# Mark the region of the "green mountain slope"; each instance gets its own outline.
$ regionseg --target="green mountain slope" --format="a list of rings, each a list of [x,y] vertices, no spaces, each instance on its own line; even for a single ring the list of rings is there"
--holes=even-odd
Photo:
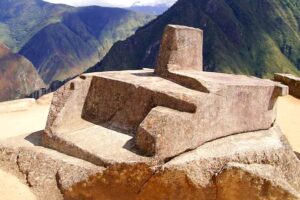
[[[15,52],[16,52],[36,33],[41,29],[46,26],[50,24],[55,22],[60,21],[62,13],[73,10],[74,8],[64,5],[51,4],[44,2],[41,0],[0,0],[0,42],[4,43]]]
[[[37,69],[41,77],[47,84],[55,80],[63,80],[69,77],[79,74],[94,64],[102,58],[116,41],[125,39],[134,33],[136,29],[153,19],[153,16],[123,9],[98,7],[97,6],[77,8],[69,6],[48,3],[41,0],[5,0],[0,2],[0,41],[8,46],[16,52],[18,52],[31,61]]]
[[[12,53],[10,49],[6,46],[0,43],[0,102],[3,101],[11,100],[24,97],[30,94],[34,91],[45,86],[43,82],[36,71],[33,65],[24,57],[14,53]]]
[[[204,30],[204,65],[206,70],[241,74],[248,74],[265,77],[270,77],[275,72],[282,72],[299,74],[300,66],[300,33],[299,29],[300,21],[300,2],[296,0],[261,0],[257,1],[249,0],[180,0],[174,5],[168,11],[147,25],[139,29],[136,34],[129,38],[125,41],[116,43],[102,61],[87,71],[119,70],[126,69],[132,69],[155,66],[155,61],[164,27],[168,24],[174,24],[185,25],[200,28]]]
[[[150,20],[150,16],[129,11],[123,9],[95,7],[79,8],[72,12],[64,13],[60,22],[55,23],[48,25],[31,38],[21,49],[20,53],[30,60],[36,67],[39,73],[45,82],[49,83],[54,80],[63,80],[69,77],[74,76],[84,71],[88,67],[93,65],[104,56],[116,41],[125,39],[130,35],[132,35],[137,28]]]

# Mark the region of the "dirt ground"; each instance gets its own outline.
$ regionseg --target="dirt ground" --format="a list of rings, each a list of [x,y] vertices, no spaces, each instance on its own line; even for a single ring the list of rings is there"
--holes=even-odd
[[[280,126],[282,130],[287,137],[293,148],[296,152],[300,153],[300,100],[291,96],[285,96],[287,97],[282,97],[279,99],[278,106],[278,111],[277,122]]]
[[[0,170],[0,199],[3,200],[36,200],[35,196],[34,195],[30,190],[28,186],[19,181],[16,177]]]
[[[36,103],[30,105],[30,108],[22,109],[18,111],[8,112],[0,112],[0,140],[5,138],[14,137],[18,135],[22,135],[39,131],[45,128],[46,121],[51,101],[51,97],[45,97],[44,99],[40,100]],[[287,96],[279,99],[278,106],[278,114],[277,121],[286,135],[290,142],[296,152],[300,152],[300,100],[295,98],[291,96]],[[21,200],[19,199],[34,200],[35,197],[27,186],[19,181],[17,178],[4,172],[0,170],[0,199],[3,200]]]
[[[25,111],[20,111],[5,113],[0,113],[0,140],[5,138],[12,137],[29,133],[33,133],[40,130],[44,129],[46,122],[49,109],[49,105],[33,105],[29,110]]]
[[[20,102],[20,101],[9,102],[7,103],[0,103],[0,140],[8,138],[35,132],[44,129],[46,122],[50,106],[51,100],[51,95],[36,102],[31,99]],[[0,200],[36,200],[36,198],[30,190],[28,186],[23,183],[14,176],[0,170]]]

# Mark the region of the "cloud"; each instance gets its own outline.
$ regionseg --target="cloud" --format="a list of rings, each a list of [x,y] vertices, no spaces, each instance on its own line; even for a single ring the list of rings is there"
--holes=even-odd
[[[101,6],[120,7],[129,7],[134,4],[137,5],[151,5],[151,6],[159,4],[164,4],[171,5],[177,0],[45,0],[45,1],[53,3],[60,3],[75,6],[81,6],[96,5]]]
[[[137,2],[137,0],[132,4],[137,5],[141,5],[154,6],[160,4],[165,4],[169,6],[170,6],[174,3],[175,3],[176,0],[138,0]]]

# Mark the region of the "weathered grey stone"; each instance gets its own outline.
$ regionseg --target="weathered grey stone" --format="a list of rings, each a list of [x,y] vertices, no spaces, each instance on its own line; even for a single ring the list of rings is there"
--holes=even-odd
[[[234,163],[229,163],[223,170],[220,174],[217,175],[215,179],[218,190],[217,195],[217,199],[222,200],[241,200],[239,199],[248,200],[275,199],[296,200],[300,198],[299,193],[292,187],[286,181],[279,170],[274,167],[269,165],[255,164],[249,165]]]
[[[184,26],[174,25],[168,25],[165,29],[161,43],[159,55],[158,54],[157,66],[155,71],[158,75],[167,71],[178,70],[191,70],[202,71],[203,67],[203,60],[202,56],[203,52],[203,31],[199,29]]]
[[[202,57],[197,52],[203,49],[196,42],[202,43],[202,31],[176,26],[169,26],[166,30],[156,71],[150,70],[111,72],[85,74],[67,83],[54,94],[46,128],[43,133],[36,133],[23,137],[11,138],[0,142],[0,167],[16,175],[26,183],[40,199],[105,200],[213,200],[257,199],[262,200],[285,199],[298,199],[300,188],[300,163],[280,129],[275,123],[276,115],[276,101],[278,96],[287,94],[288,88],[276,82],[250,77],[204,72],[199,70]],[[192,61],[180,56],[186,54],[190,48],[195,48]],[[190,39],[197,40],[194,44]]]
[[[242,196],[235,188],[224,188],[224,184],[235,170],[229,163],[233,162],[246,165],[247,170],[238,170],[238,174],[243,176],[234,176],[229,180],[237,182],[240,177],[244,186],[249,185],[248,180],[259,179],[261,184],[269,183],[267,193],[261,199],[271,199],[272,194],[276,194],[292,199],[300,192],[300,164],[279,128],[276,126],[268,130],[246,133],[230,136],[209,142],[192,151],[182,154],[162,165],[151,166],[145,163],[132,163],[125,161],[109,165],[105,168],[96,166],[78,159],[67,156],[52,150],[40,147],[41,133],[18,138],[13,138],[0,142],[0,167],[14,173],[28,184],[39,199],[74,199],[82,200],[86,199],[127,200],[141,200],[170,199],[187,200],[191,199],[218,200],[216,191],[230,192]],[[259,164],[260,174],[249,173],[248,164],[251,169]],[[115,146],[112,142],[106,145],[107,151],[115,151]],[[270,168],[276,170],[276,176],[261,176],[271,173]],[[260,188],[250,183],[249,190],[254,191]],[[283,180],[278,184],[273,184],[279,177]]]
[[[128,171],[123,168],[116,173],[109,172],[115,174],[114,178],[106,179],[101,175],[93,176],[88,180],[75,185],[70,189],[64,191],[66,199],[79,199],[112,200],[116,199],[121,200],[158,200],[162,199],[171,200],[199,200],[231,200],[240,197],[244,197],[245,189],[256,193],[249,195],[249,200],[253,197],[258,197],[253,199],[267,200],[276,199],[296,199],[299,197],[300,185],[300,164],[279,128],[276,126],[270,130],[253,132],[230,136],[207,143],[192,151],[183,154],[171,160],[164,165],[149,168],[152,172],[150,177],[145,167],[135,167],[134,174],[143,174],[148,177],[147,181],[137,187],[126,183],[130,182],[131,178],[128,179],[124,178],[130,174],[132,166],[128,165]],[[108,189],[107,184],[109,183],[112,190]],[[122,188],[118,192],[117,188]],[[240,179],[240,185],[237,184]]]
[[[166,28],[165,36],[166,40],[162,42],[160,59],[174,61],[172,57],[180,59],[177,64],[181,68],[170,68],[169,65],[159,64],[155,73],[151,70],[94,73],[83,75],[71,81],[56,92],[54,96],[44,137],[44,145],[68,154],[91,162],[98,165],[106,166],[114,163],[135,162],[160,163],[185,151],[196,148],[208,141],[233,134],[258,130],[269,129],[275,121],[277,96],[287,94],[287,88],[275,82],[252,77],[195,71],[198,67],[194,68],[183,60],[190,60],[186,56],[181,58],[175,53],[169,57],[164,57],[164,52],[169,50],[168,43],[173,43],[179,51],[194,48],[202,43],[202,35],[201,31],[184,27],[170,26]],[[113,151],[107,148],[108,142],[102,141],[113,141],[114,147]],[[198,61],[202,60],[201,54],[196,53],[193,57]],[[197,40],[190,42],[190,38]]]
[[[21,136],[0,141],[0,168],[18,177],[22,181],[30,187],[38,199],[47,199],[51,200],[62,199],[64,198],[62,193],[64,189],[67,189],[71,187],[75,184],[88,179],[91,176],[102,172],[104,168],[96,166],[92,164],[82,160],[65,155],[60,153],[40,146],[40,144],[42,133],[35,133],[33,134]]]
[[[188,200],[200,199],[207,200],[231,200],[235,197],[243,197],[245,190],[254,192],[248,198],[258,195],[258,200],[287,199],[297,199],[300,191],[300,161],[296,157],[279,128],[276,126],[268,130],[245,133],[226,137],[209,142],[192,151],[182,154],[162,165],[150,166],[144,163],[126,163],[114,164],[107,167],[98,167],[89,163],[40,146],[41,135],[38,133],[27,136],[8,139],[0,142],[0,167],[16,175],[28,185],[39,199],[47,199],[52,200],[59,199],[86,200],[84,199],[105,200]],[[110,150],[114,149],[113,145]]]
[[[298,98],[300,98],[300,78],[295,76],[291,74],[282,74],[278,73],[274,75],[274,80],[282,83],[283,84],[288,86],[290,94]]]
[[[152,71],[142,71],[111,72],[88,74],[67,84],[55,93],[50,111],[49,118],[45,132],[44,144],[67,154],[84,159],[99,165],[108,165],[115,162],[138,162],[152,159],[145,157],[141,153],[151,156],[155,160],[160,162],[167,158],[175,156],[189,149],[193,149],[210,140],[233,134],[270,128],[275,119],[275,103],[279,94],[277,90],[278,86],[275,82],[242,76],[237,76],[204,72],[196,72],[190,73],[186,71],[176,72],[182,76],[189,77],[202,84],[210,93],[190,89],[158,76],[154,76]],[[108,150],[104,137],[109,141],[116,141],[114,151]],[[142,152],[136,150],[134,143]]]

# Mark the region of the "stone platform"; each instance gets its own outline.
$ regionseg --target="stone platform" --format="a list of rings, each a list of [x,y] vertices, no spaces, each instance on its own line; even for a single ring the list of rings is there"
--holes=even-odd
[[[156,70],[145,70],[84,74],[66,84],[55,93],[43,139],[44,145],[69,155],[83,159],[98,165],[105,166],[115,163],[121,163],[125,162],[158,164],[189,150],[195,149],[206,142],[231,135],[246,132],[270,129],[275,121],[276,101],[279,96],[288,94],[288,88],[276,82],[251,77],[199,71],[202,67],[202,32],[197,29],[171,25],[167,27],[162,42]],[[111,145],[115,146],[112,150],[107,151]]]
[[[86,199],[103,200],[160,200],[164,198],[170,200],[195,200],[200,198],[205,200],[270,199],[275,196],[275,199],[295,200],[299,198],[300,184],[299,180],[300,174],[300,163],[277,125],[268,130],[251,132],[229,136],[209,142],[191,151],[182,154],[160,165],[151,166],[144,163],[133,163],[125,162],[104,167],[98,166],[47,148],[42,146],[42,132],[21,136],[0,141],[0,167],[16,176],[31,188],[38,199],[47,199],[51,200],[62,199],[73,199],[82,200]],[[106,152],[114,151],[115,146],[108,147]]]
[[[276,124],[276,102],[278,97],[288,93],[288,87],[272,81],[252,77],[206,72],[202,72],[202,31],[194,28],[172,25],[167,27],[162,40],[161,48],[155,70],[145,70],[84,74],[70,81],[54,93],[46,128],[41,132],[0,141],[0,167],[8,170],[20,177],[37,195],[39,199],[96,200],[228,200],[269,200],[278,199],[295,200],[300,198],[300,163],[280,129]]]
[[[291,74],[282,74],[278,73],[274,75],[274,80],[282,83],[283,84],[288,86],[289,87],[289,91],[291,95],[295,96],[295,97],[300,99],[300,77],[297,77]]]
[[[275,103],[278,96],[283,94],[285,88],[278,85],[274,82],[243,76],[237,76],[204,72],[196,72],[182,71],[175,73],[184,79],[186,77],[202,85],[205,90],[201,91],[188,88],[174,81],[160,77],[150,70],[140,71],[106,72],[102,73],[86,74],[68,83],[55,94],[43,140],[45,145],[70,155],[81,158],[98,165],[107,165],[118,162],[150,162],[157,163],[173,157],[187,150],[194,149],[206,142],[215,139],[234,134],[251,131],[269,129],[275,121]],[[112,151],[105,153],[110,145],[115,145]]]

